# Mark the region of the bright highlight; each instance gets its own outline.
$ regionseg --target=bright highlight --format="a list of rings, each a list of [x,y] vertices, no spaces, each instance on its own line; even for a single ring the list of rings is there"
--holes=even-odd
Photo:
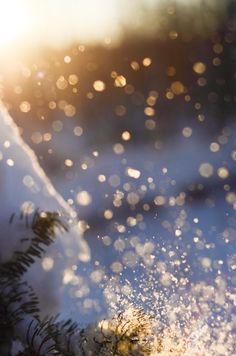
[[[174,3],[170,0],[138,0],[132,1],[120,0],[28,0],[0,0],[0,50],[4,47],[12,47],[16,44],[21,47],[33,47],[48,46],[61,48],[76,42],[81,42],[85,44],[92,43],[102,43],[106,45],[120,43],[128,32],[134,35],[145,35],[149,36],[159,32],[162,26],[162,21],[160,21],[164,13],[167,16],[168,5]],[[204,6],[200,0],[193,0],[191,3],[186,0],[176,0],[175,6],[182,6],[191,9],[199,9],[201,14]],[[219,4],[217,1],[213,0],[210,7],[218,14],[223,13],[228,0]],[[196,17],[197,28],[201,28],[202,15]],[[180,16],[184,15],[181,7],[179,10]],[[150,65],[147,57],[145,66]],[[168,11],[174,11],[173,5]]]
[[[19,0],[0,0],[0,48],[5,47],[10,45],[14,42],[18,41],[21,37],[25,35],[27,31],[30,27],[29,7],[27,7],[25,1]]]

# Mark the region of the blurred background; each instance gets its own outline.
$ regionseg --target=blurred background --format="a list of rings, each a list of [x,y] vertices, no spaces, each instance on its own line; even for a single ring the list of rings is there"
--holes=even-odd
[[[75,312],[87,313],[89,319],[103,315],[105,309],[100,294],[111,304],[121,303],[120,295],[142,301],[152,307],[154,291],[173,296],[173,290],[194,287],[197,282],[214,283],[224,291],[235,287],[236,280],[233,274],[236,267],[235,242],[236,176],[235,117],[236,1],[209,0],[179,1],[150,0],[122,1],[113,0],[44,1],[10,0],[0,2],[0,96],[20,128],[23,138],[36,153],[41,164],[57,189],[77,211],[80,219],[79,225],[92,250],[92,262],[83,272],[92,285],[74,283],[71,294],[78,301],[65,312],[71,315]],[[73,279],[69,273],[63,280],[69,284]]]

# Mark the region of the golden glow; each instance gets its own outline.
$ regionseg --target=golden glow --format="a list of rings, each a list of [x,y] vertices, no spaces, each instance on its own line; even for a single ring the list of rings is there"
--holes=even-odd
[[[104,82],[100,80],[96,80],[93,84],[93,87],[96,91],[101,92],[105,90],[106,86]]]
[[[156,33],[160,30],[161,25],[157,18],[162,17],[165,6],[166,0],[137,0],[134,2],[129,2],[122,0],[78,0],[0,0],[0,49],[15,44],[19,44],[20,48],[32,45],[38,46],[43,45],[48,45],[54,47],[63,47],[74,42],[78,42],[90,43],[99,42],[108,45],[119,44],[122,39],[126,36],[127,31],[138,34],[149,36],[151,32]],[[178,5],[182,4],[190,9],[201,8],[202,4],[200,0],[194,0],[190,2],[186,0],[177,0]],[[225,3],[214,5],[216,13],[224,13]],[[221,53],[223,49],[221,45],[215,44],[213,49],[216,54]],[[143,66],[148,67],[151,63],[151,58],[145,57],[142,61]],[[134,70],[138,70],[141,64],[133,60],[130,65]],[[170,38],[174,39],[178,37],[178,33],[173,29],[169,34]],[[70,63],[71,57],[67,55],[64,59],[64,63]],[[196,21],[199,27],[202,19],[199,15]],[[120,83],[119,78],[115,81]],[[168,13],[171,13],[171,7]],[[133,14],[139,14],[138,17]]]
[[[30,26],[30,22],[29,9],[26,5],[26,2],[23,0],[1,0],[0,3],[0,48],[6,47],[17,41],[19,39],[24,35],[25,35]]]
[[[194,72],[198,74],[203,74],[206,70],[206,65],[202,62],[196,62],[195,64],[194,62],[193,68]]]

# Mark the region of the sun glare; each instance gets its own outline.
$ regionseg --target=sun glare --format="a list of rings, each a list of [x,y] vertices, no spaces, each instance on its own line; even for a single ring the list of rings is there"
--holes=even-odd
[[[29,10],[24,1],[20,0],[0,0],[0,48],[9,47],[7,46],[11,45],[19,39],[26,33],[29,26],[30,18],[28,10]]]
[[[126,34],[127,30],[136,35],[155,33],[159,29],[158,18],[162,16],[162,8],[167,3],[171,3],[171,0],[138,0],[134,1],[118,0],[27,0],[0,0],[0,49],[10,48],[11,51],[16,43],[22,52],[23,51],[41,46],[64,47],[74,42],[92,43],[119,44]],[[176,3],[181,3],[187,6],[202,6],[200,0],[193,0],[189,2],[186,0],[176,0]],[[216,4],[216,8],[220,11],[221,7]]]

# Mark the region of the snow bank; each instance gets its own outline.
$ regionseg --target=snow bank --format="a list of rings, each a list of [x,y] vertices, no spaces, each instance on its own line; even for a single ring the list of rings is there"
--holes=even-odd
[[[90,258],[90,251],[79,230],[77,223],[77,217],[75,212],[65,201],[60,194],[56,191],[40,166],[34,153],[25,143],[20,136],[19,130],[2,104],[0,107],[0,198],[2,207],[0,213],[1,238],[0,243],[0,261],[5,262],[9,260],[14,252],[18,250],[22,250],[22,238],[32,237],[32,230],[27,227],[25,218],[21,219],[21,216],[31,215],[37,209],[41,211],[59,212],[66,221],[69,227],[68,232],[56,231],[56,242],[48,250],[44,259],[35,263],[27,274],[26,278],[32,285],[38,295],[43,306],[44,312],[48,311],[53,312],[60,299],[64,292],[62,281],[64,271],[71,269],[74,264],[80,262],[88,262]]]

